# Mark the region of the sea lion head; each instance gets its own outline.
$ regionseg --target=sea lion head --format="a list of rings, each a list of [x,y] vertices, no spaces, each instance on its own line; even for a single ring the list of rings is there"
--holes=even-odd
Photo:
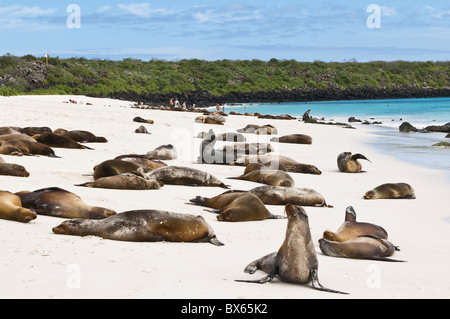
[[[364,196],[365,199],[371,199],[375,198],[376,194],[375,191],[371,190],[371,191],[366,192]]]
[[[82,219],[74,219],[70,220],[67,220],[63,222],[59,225],[51,229],[56,234],[65,234],[70,235],[68,234],[73,234],[74,232],[83,221]]]
[[[37,218],[37,214],[35,212],[25,208],[19,207],[16,212],[17,220],[17,221],[25,223],[29,223],[28,222]]]
[[[287,215],[288,219],[288,221],[293,221],[298,220],[306,222],[308,222],[308,216],[305,210],[301,206],[297,205],[287,204],[285,207],[285,211]]]
[[[346,214],[345,221],[349,221],[354,222],[356,221],[356,213],[353,207],[352,206],[348,206],[346,209]]]

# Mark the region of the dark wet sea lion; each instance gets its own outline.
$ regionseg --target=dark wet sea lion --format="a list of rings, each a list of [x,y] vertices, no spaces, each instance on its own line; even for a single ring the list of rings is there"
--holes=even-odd
[[[72,130],[68,131],[64,129],[58,129],[53,132],[55,133],[64,136],[73,140],[80,143],[104,143],[108,142],[106,138],[101,136],[97,136],[94,134],[88,131],[82,130]]]
[[[345,221],[336,232],[325,231],[322,238],[332,241],[344,242],[356,237],[367,235],[373,235],[382,239],[388,239],[388,234],[386,230],[382,227],[374,224],[356,221],[356,213],[352,206],[346,208]]]
[[[50,147],[59,148],[82,149],[93,149],[77,142],[69,138],[62,135],[59,135],[52,132],[43,132],[45,133],[35,135],[33,136],[36,140],[38,142],[46,145]]]
[[[338,167],[341,172],[353,173],[357,173],[362,171],[362,166],[358,159],[362,159],[366,160],[370,162],[371,161],[364,156],[365,155],[359,154],[354,154],[353,156],[351,152],[344,152],[339,155],[337,159],[337,163]]]
[[[291,188],[275,186],[261,186],[248,191],[254,194],[263,201],[264,204],[269,205],[283,205],[290,204],[304,206],[327,207],[327,204],[323,196],[315,190],[306,188]]]
[[[37,142],[38,141],[33,142],[25,140],[10,140],[3,143],[0,147],[0,154],[11,155],[39,155],[51,157],[58,157],[52,148],[44,144]]]
[[[223,245],[216,237],[212,229],[206,222],[203,217],[187,214],[183,214],[154,210],[134,210],[117,214],[105,219],[99,220],[83,220],[79,219],[66,221],[53,228],[53,233],[60,234],[82,236],[98,236],[107,239],[123,241],[144,242],[155,242],[159,241],[178,242],[208,242],[218,246]]]
[[[279,138],[275,137],[271,139],[271,142],[287,143],[296,144],[312,144],[312,140],[311,136],[303,134],[290,134],[292,135],[287,135],[280,137]]]
[[[143,117],[136,117],[132,120],[135,122],[141,123],[154,124],[154,121],[153,120],[145,119],[141,118]]]
[[[286,156],[278,155],[266,154],[268,155],[249,155],[239,158],[234,162],[230,163],[230,165],[242,166],[246,166],[252,163],[261,163],[267,167],[280,170],[287,172],[309,174],[319,175],[322,173],[317,167],[313,165],[300,163]]]
[[[112,176],[121,174],[126,173],[136,172],[139,166],[131,162],[113,159],[114,160],[107,160],[99,164],[94,167],[94,179],[98,179],[104,177]]]
[[[415,199],[415,192],[413,188],[409,184],[405,183],[387,183],[379,186],[365,193],[364,198],[367,199]]]
[[[27,223],[36,218],[37,214],[29,209],[23,207],[21,202],[20,197],[7,191],[0,191],[0,218],[3,219]]]
[[[56,187],[40,189],[32,192],[20,192],[15,194],[20,197],[23,207],[33,210],[39,215],[44,215],[56,217],[69,218],[96,219],[103,219],[115,214],[115,211],[101,207],[87,205],[78,195],[63,189]]]
[[[88,182],[80,184],[74,186],[80,186],[94,188],[116,189],[125,190],[148,190],[159,189],[164,185],[163,182],[154,180],[148,180],[140,176],[125,173],[123,174],[105,177],[99,178],[92,182]]]
[[[40,127],[25,127],[22,129],[22,133],[32,136],[36,135],[37,134],[41,134],[47,132],[52,132],[52,129],[48,127],[44,126]]]
[[[314,245],[310,231],[308,217],[304,209],[300,206],[288,204],[285,209],[288,220],[287,228],[284,242],[278,251],[265,256],[254,261],[245,268],[245,272],[251,274],[255,273],[258,269],[262,270],[269,275],[259,280],[252,281],[248,280],[235,280],[241,282],[247,282],[264,283],[272,281],[277,276],[281,281],[299,284],[305,284],[312,283],[313,288],[323,291],[337,293],[343,293],[323,287],[319,282],[318,277],[318,261]]]
[[[280,216],[272,215],[267,209],[262,201],[256,196],[250,193],[244,192],[227,192],[214,197],[209,198],[198,196],[195,198],[190,200],[190,202],[201,206],[205,206],[216,210],[212,212],[218,213],[217,219],[220,221],[239,222],[246,221],[255,221],[269,219],[277,219],[282,217]]]
[[[202,171],[197,169],[187,167],[173,166],[168,166],[159,168],[147,173],[144,172],[140,169],[138,170],[144,178],[152,180],[156,180],[161,181],[165,184],[172,185],[205,186],[228,188],[224,183],[214,176],[207,172]]]
[[[30,173],[28,172],[24,166],[18,164],[6,163],[1,163],[0,161],[0,175],[8,176],[25,177],[29,177]]]

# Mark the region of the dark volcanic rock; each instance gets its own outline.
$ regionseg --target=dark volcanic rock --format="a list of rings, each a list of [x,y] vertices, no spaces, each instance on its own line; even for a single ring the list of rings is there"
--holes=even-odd
[[[429,126],[425,128],[425,130],[431,132],[435,132],[450,133],[450,122],[443,125],[437,126]]]
[[[401,132],[407,132],[405,133],[412,132],[418,132],[418,129],[413,126],[409,123],[408,122],[404,122],[400,125],[399,130]]]

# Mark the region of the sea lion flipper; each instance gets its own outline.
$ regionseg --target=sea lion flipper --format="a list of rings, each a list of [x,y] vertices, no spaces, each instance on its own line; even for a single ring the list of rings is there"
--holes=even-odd
[[[273,266],[272,270],[269,275],[258,280],[234,280],[238,282],[254,283],[265,284],[263,283],[271,282],[273,279],[278,273],[279,267],[278,269],[278,264],[276,261]]]
[[[268,218],[267,216],[267,219],[284,219],[287,218],[281,215],[278,215],[270,214]]]
[[[360,159],[366,160],[370,162],[371,162],[370,160],[363,155],[358,153],[359,154],[355,154],[351,156],[351,160],[355,160]]]
[[[313,288],[318,290],[332,293],[345,294],[350,294],[348,293],[339,291],[327,288],[322,286],[319,281],[318,278],[318,274],[317,269],[312,269],[310,275],[311,273],[311,278],[312,286]]]

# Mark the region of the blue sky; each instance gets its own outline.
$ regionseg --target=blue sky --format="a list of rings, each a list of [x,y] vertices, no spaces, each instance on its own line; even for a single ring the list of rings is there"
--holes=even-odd
[[[399,0],[388,1],[376,0],[350,0],[342,1],[320,0],[309,1],[295,0],[245,0],[239,1],[207,0],[137,0],[133,1],[115,0],[88,1],[84,0],[47,0],[39,1],[18,0],[0,2],[0,54],[45,56],[78,57],[109,59],[137,58],[145,60],[155,59],[174,60],[195,58],[207,60],[232,59],[294,59],[300,61],[342,61],[356,60],[361,62],[378,60],[439,61],[448,61],[450,56],[450,2],[446,0],[415,1]],[[79,21],[75,11],[67,10],[70,4],[76,4],[80,10]],[[380,16],[373,16],[378,12],[366,10],[372,4],[379,8]],[[379,23],[380,28],[369,28],[368,20]]]

